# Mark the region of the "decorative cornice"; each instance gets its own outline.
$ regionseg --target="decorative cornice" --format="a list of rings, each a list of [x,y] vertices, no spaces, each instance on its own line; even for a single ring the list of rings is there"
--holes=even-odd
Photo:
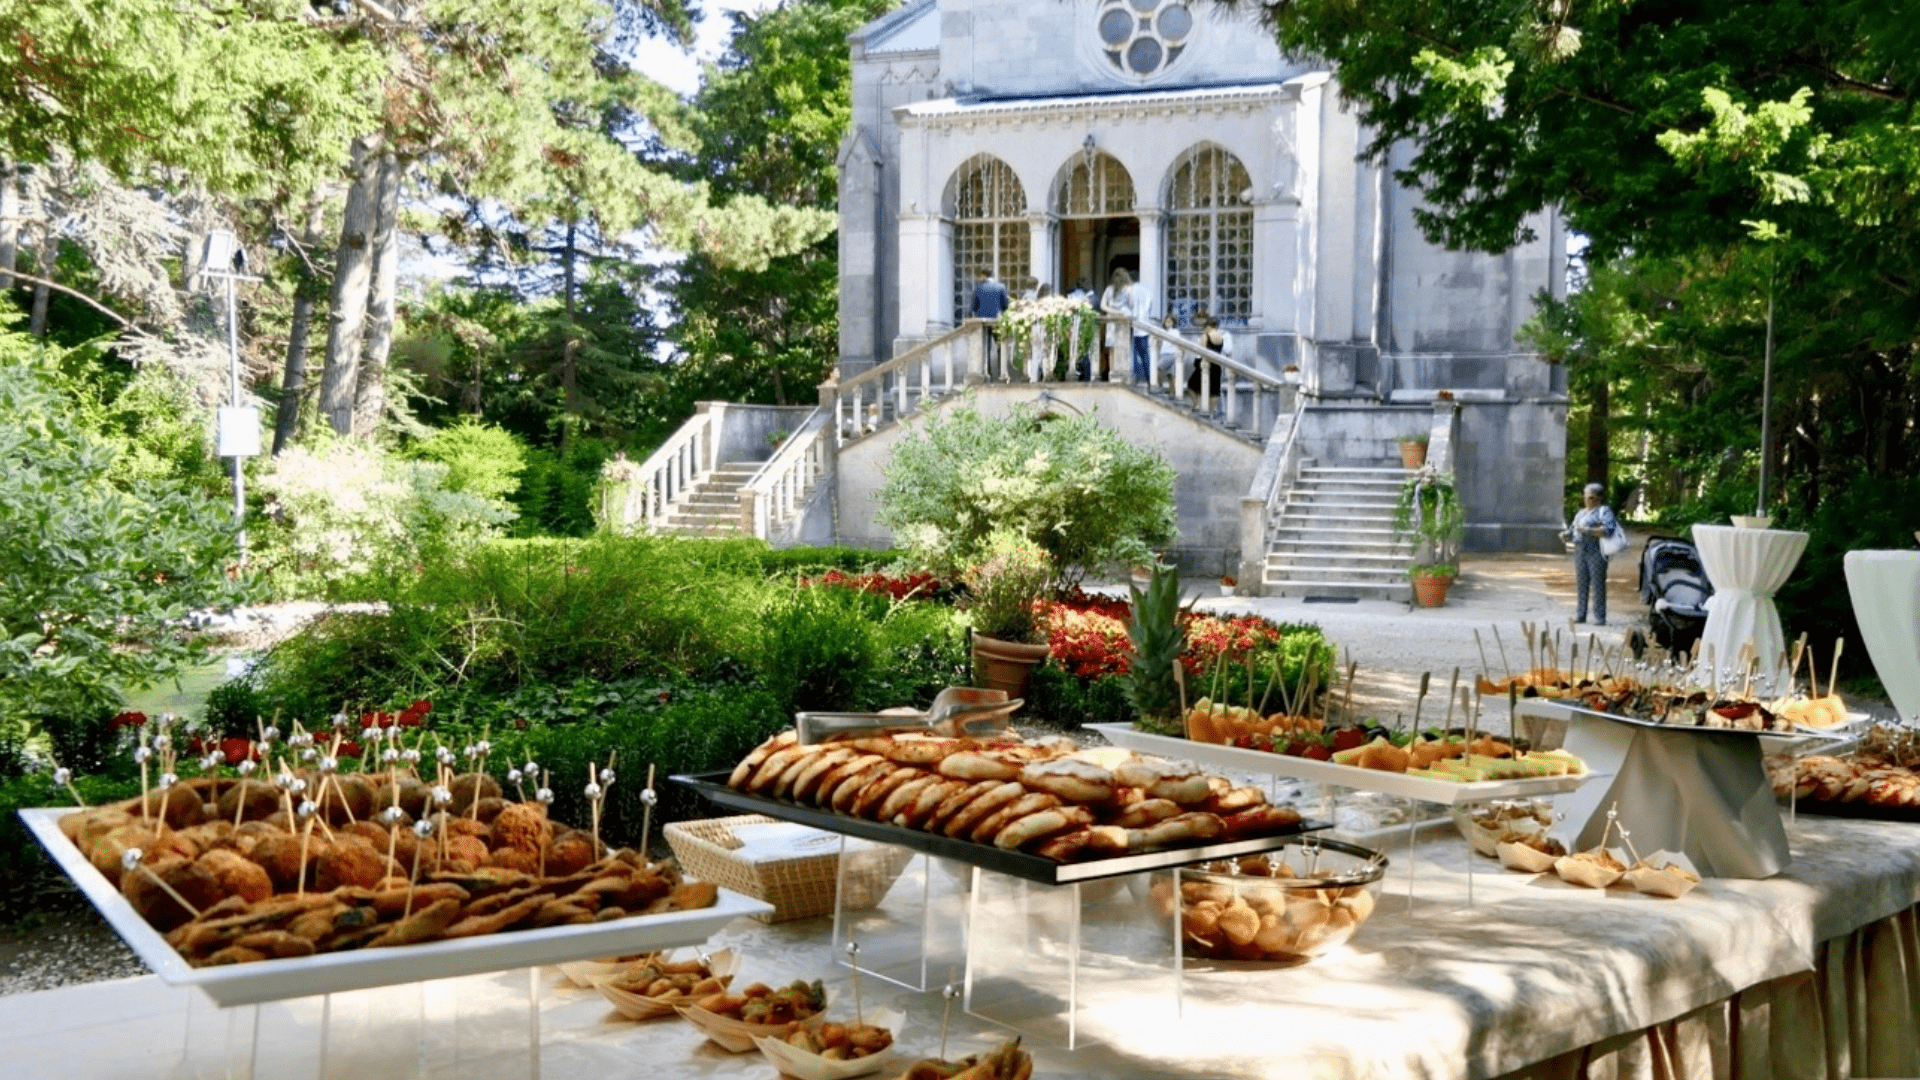
[[[1257,112],[1285,102],[1298,100],[1306,79],[1226,87],[1138,91],[1121,94],[1099,94],[964,102],[956,97],[899,106],[891,110],[900,126],[945,130],[983,125],[995,127],[1005,124],[1044,126],[1052,121],[1121,120]]]

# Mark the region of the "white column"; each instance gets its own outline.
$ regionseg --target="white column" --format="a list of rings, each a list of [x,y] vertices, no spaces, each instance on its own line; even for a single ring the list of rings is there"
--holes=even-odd
[[[1162,248],[1162,233],[1163,215],[1158,206],[1137,206],[1135,211],[1140,223],[1139,258],[1140,266],[1140,280],[1144,282],[1154,300],[1153,309],[1156,316],[1165,314],[1166,296],[1166,273]]]
[[[1057,268],[1054,252],[1054,235],[1050,215],[1043,211],[1030,211],[1028,215],[1030,238],[1029,273],[1044,283],[1052,282]],[[1007,283],[1016,296],[1021,291],[1016,283]],[[1055,282],[1055,288],[1059,290],[1059,283]]]
[[[899,328],[903,337],[931,335],[934,326],[946,324],[948,313],[939,301],[945,295],[934,275],[939,253],[944,246],[940,241],[942,221],[934,215],[901,213],[899,222],[900,256],[898,263]]]
[[[1254,204],[1252,269],[1254,290],[1251,305],[1264,330],[1299,333],[1303,328],[1302,305],[1311,302],[1311,297],[1304,294],[1305,279],[1300,257],[1301,227],[1301,205],[1296,199],[1259,200]]]

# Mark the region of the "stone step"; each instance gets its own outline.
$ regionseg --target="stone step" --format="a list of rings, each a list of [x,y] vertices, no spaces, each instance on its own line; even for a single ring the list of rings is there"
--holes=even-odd
[[[1396,541],[1368,540],[1348,541],[1337,545],[1297,539],[1281,539],[1273,542],[1269,549],[1269,555],[1317,555],[1334,556],[1342,554],[1370,558],[1391,558],[1408,560],[1412,557],[1412,544]]]
[[[1305,497],[1296,489],[1289,497],[1284,506],[1301,508],[1303,512],[1312,512],[1349,510],[1367,512],[1367,516],[1376,516],[1383,511],[1389,518],[1396,506],[1396,500],[1387,498],[1373,500],[1361,499],[1346,495],[1317,496],[1310,493]]]
[[[1283,514],[1283,528],[1291,526],[1366,530],[1381,529],[1391,532],[1392,514],[1365,514],[1353,512],[1318,513],[1295,508],[1296,512],[1288,512]]]
[[[1316,547],[1302,550],[1270,550],[1268,558],[1269,565],[1285,562],[1296,565],[1323,564],[1336,566],[1351,565],[1358,567],[1396,567],[1402,569],[1411,564],[1411,552],[1368,552]]]
[[[1339,477],[1344,478],[1371,479],[1390,478],[1400,482],[1413,475],[1416,470],[1380,465],[1354,466],[1302,465],[1302,476]]]
[[[1301,481],[1293,485],[1291,491],[1296,494],[1304,494],[1322,498],[1346,498],[1360,500],[1378,500],[1390,503],[1398,500],[1402,489],[1400,485],[1369,485],[1357,483],[1318,481]]]
[[[1336,564],[1321,566],[1295,565],[1275,565],[1270,558],[1265,573],[1271,576],[1307,582],[1364,582],[1378,584],[1397,584],[1407,579],[1405,566],[1384,566],[1376,567]]]
[[[1322,596],[1336,598],[1378,599],[1408,603],[1412,597],[1411,584],[1403,579],[1399,584],[1392,585],[1365,581],[1305,581],[1289,578],[1268,576],[1262,580],[1268,596]]]

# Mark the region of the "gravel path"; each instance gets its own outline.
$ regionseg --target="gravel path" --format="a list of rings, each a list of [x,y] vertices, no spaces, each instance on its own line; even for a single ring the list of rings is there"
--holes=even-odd
[[[1568,631],[1574,597],[1571,558],[1559,555],[1463,555],[1460,574],[1444,607],[1423,610],[1392,602],[1310,603],[1298,598],[1222,597],[1212,585],[1192,587],[1202,611],[1257,614],[1279,621],[1317,623],[1359,666],[1353,699],[1360,714],[1387,718],[1412,715],[1421,672],[1432,671],[1434,684],[1423,716],[1438,719],[1445,710],[1443,694],[1455,666],[1464,681],[1482,669],[1473,631],[1480,630],[1491,674],[1499,671],[1500,659],[1490,630],[1498,625],[1516,671],[1524,666],[1522,620]],[[0,931],[0,993],[8,994],[141,974],[147,970],[75,893],[72,908],[50,916],[34,927]],[[1613,562],[1609,579],[1609,626],[1580,626],[1583,654],[1590,632],[1606,647],[1617,647],[1634,628],[1646,629],[1647,610],[1638,599],[1636,574],[1641,536]],[[1892,716],[1888,704],[1858,702],[1877,717]],[[1486,721],[1497,726],[1505,718],[1488,703]],[[1089,589],[1125,592],[1122,586],[1089,584]]]

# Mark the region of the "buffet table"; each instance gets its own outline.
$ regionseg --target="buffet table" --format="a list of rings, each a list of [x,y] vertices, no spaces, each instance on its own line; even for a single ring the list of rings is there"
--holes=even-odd
[[[1789,829],[1794,861],[1780,877],[1754,881],[1710,879],[1683,901],[1591,891],[1488,867],[1476,876],[1476,903],[1467,907],[1462,841],[1442,838],[1417,848],[1419,893],[1412,905],[1390,879],[1379,910],[1350,944],[1307,966],[1283,969],[1188,961],[1184,1018],[1175,1018],[1169,994],[1171,951],[1128,888],[1106,902],[1138,912],[1138,972],[1094,989],[1087,1021],[1095,1046],[1075,1052],[1030,1043],[1039,1077],[1374,1077],[1920,1076],[1920,945],[1913,906],[1920,901],[1920,826],[1805,817]],[[94,1080],[191,1074],[177,1062],[188,1028],[221,1022],[202,997],[149,977],[0,999],[0,1075]],[[334,995],[332,1008],[367,1026],[369,1047],[383,1044],[377,1029],[390,1010],[413,1022],[445,1015],[446,1037],[380,1060],[322,1063],[312,1051],[313,998],[263,1009],[259,1028],[227,1036],[261,1041],[262,1077],[441,1076],[469,1080],[529,1072],[527,1063],[459,1049],[458,1032],[485,1033],[492,1001],[504,1024],[526,1025],[529,975],[522,971]],[[681,1021],[619,1022],[596,993],[564,988],[553,968],[536,971],[541,1076],[631,1075],[639,1067],[683,1077],[773,1077],[762,1057],[722,1054]],[[827,978],[837,1017],[851,1008],[825,919],[766,926],[740,919],[710,943],[741,951],[745,979]],[[932,1054],[939,1040],[941,997],[863,982],[866,1006],[904,1009],[903,1053]],[[955,1008],[950,1051],[979,1050],[1005,1033]]]

